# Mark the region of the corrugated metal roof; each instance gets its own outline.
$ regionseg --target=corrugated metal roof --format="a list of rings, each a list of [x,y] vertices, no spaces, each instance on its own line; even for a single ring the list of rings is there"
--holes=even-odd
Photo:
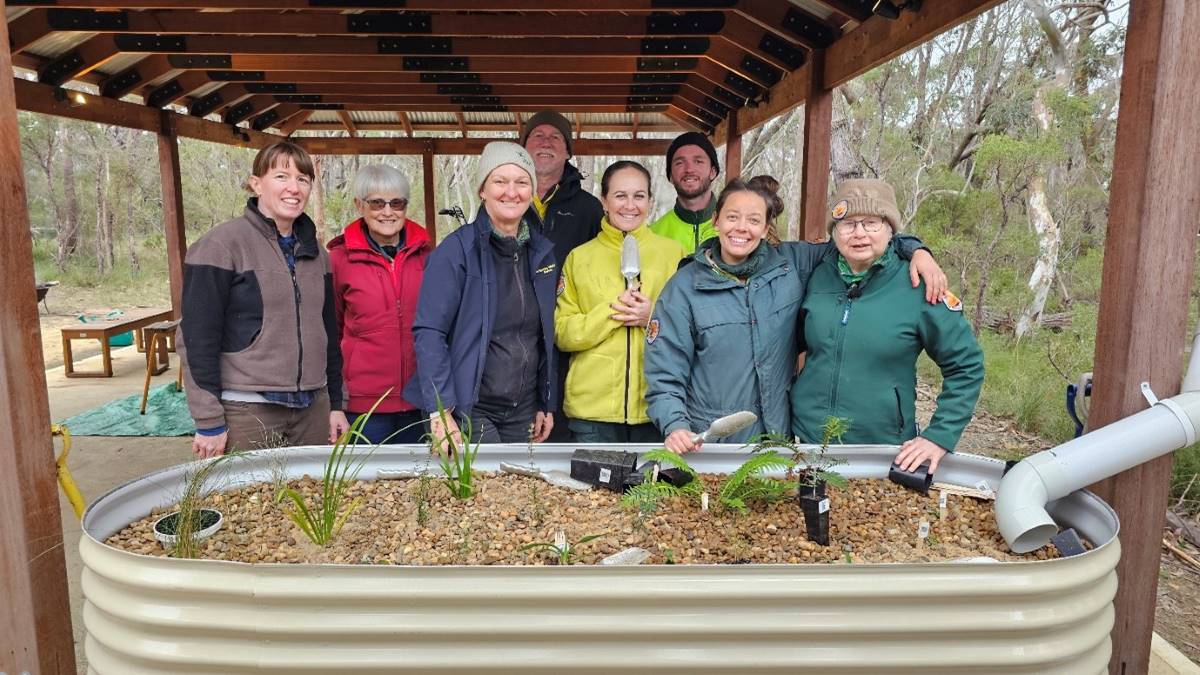
[[[55,58],[76,47],[96,35],[96,33],[50,32],[32,43],[24,52],[45,58]]]
[[[352,120],[356,123],[397,124],[401,124],[399,114],[395,111],[351,111],[350,114]],[[334,119],[341,121],[335,113],[330,113]]]
[[[437,112],[419,111],[417,112],[409,112],[408,115],[411,122],[415,123],[438,124],[453,124],[458,122],[453,113],[447,112]]]

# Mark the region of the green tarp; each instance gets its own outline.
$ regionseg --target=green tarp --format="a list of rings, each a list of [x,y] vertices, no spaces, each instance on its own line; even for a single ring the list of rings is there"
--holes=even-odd
[[[141,399],[140,393],[116,400],[61,421],[73,436],[187,436],[195,434],[195,427],[187,407],[185,393],[176,391],[174,382],[151,388],[145,415],[139,414]]]

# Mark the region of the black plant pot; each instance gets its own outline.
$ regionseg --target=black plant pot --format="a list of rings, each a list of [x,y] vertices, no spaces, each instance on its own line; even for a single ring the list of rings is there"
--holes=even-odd
[[[891,481],[927,496],[933,480],[933,474],[928,473],[928,465],[922,464],[912,471],[903,471],[896,464],[892,464],[889,473],[888,477]]]
[[[799,499],[805,522],[807,539],[822,546],[829,546],[829,523],[830,503],[826,493],[826,486],[825,481],[816,481],[816,485],[800,485]]]
[[[798,496],[803,497],[808,496],[822,498],[826,497],[826,481],[822,480],[809,481],[806,475],[801,474],[798,489]]]

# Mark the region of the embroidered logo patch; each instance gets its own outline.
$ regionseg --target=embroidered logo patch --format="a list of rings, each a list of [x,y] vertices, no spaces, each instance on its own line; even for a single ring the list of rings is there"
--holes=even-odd
[[[559,276],[557,284],[556,291],[556,296],[561,295],[565,290],[566,279],[565,278],[565,273]]]
[[[941,300],[946,307],[952,311],[959,312],[963,311],[963,307],[962,302],[956,295],[951,292],[947,291],[945,297]]]
[[[552,272],[556,269],[557,265],[555,264],[551,264],[536,270],[536,273],[543,274]]]
[[[847,200],[844,199],[837,202],[832,209],[831,216],[833,220],[841,220],[847,215],[849,208],[849,204]]]
[[[646,334],[646,340],[647,344],[652,344],[658,336],[660,331],[660,323],[658,318],[652,318],[647,325]]]

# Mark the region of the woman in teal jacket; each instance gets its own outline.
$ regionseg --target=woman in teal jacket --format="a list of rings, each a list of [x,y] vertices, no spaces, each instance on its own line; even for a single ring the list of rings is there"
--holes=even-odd
[[[829,415],[850,419],[850,429],[841,439],[845,443],[903,444],[895,463],[910,471],[927,461],[932,474],[945,453],[953,450],[972,415],[984,377],[983,355],[962,313],[962,303],[950,293],[937,305],[924,304],[920,292],[905,283],[895,253],[894,232],[899,232],[902,224],[891,186],[880,180],[849,180],[839,188],[829,225],[837,250],[828,252],[814,270],[803,306],[805,314],[803,336],[807,348],[806,363],[791,391],[794,434],[803,441],[820,442],[821,425]],[[931,424],[920,431],[915,418],[916,361],[921,351],[926,351],[942,371],[943,383]]]
[[[786,434],[791,428],[788,391],[795,372],[800,304],[812,269],[833,245],[788,241],[775,246],[763,241],[783,203],[762,182],[733,180],[718,198],[714,222],[719,236],[703,243],[690,262],[672,277],[656,303],[646,334],[645,367],[649,416],[666,438],[664,445],[674,452],[692,451],[700,446],[691,439],[717,418],[743,409],[758,415],[757,423],[725,441],[742,442],[766,432]],[[918,272],[930,286],[931,299],[945,286],[945,277],[918,240],[906,236],[901,243],[901,255],[913,258],[913,286]]]

